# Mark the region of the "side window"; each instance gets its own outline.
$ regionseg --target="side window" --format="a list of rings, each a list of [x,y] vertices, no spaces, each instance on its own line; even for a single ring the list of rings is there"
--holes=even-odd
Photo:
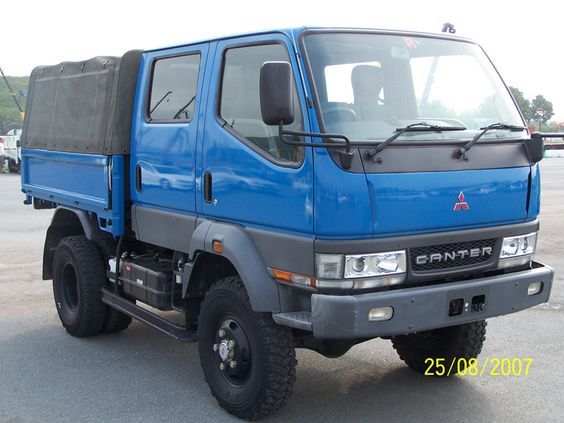
[[[261,116],[259,86],[260,70],[263,63],[269,61],[290,61],[286,48],[281,44],[268,44],[233,48],[227,50],[224,57],[223,75],[220,104],[220,117],[226,121],[229,126],[255,146],[277,159],[287,162],[301,162],[303,157],[303,149],[286,144],[279,139],[277,126],[269,126],[264,123]],[[296,131],[303,131],[303,123],[297,90],[294,85],[294,109],[295,121],[290,125],[285,128]]]
[[[173,121],[177,120],[186,121],[190,121],[193,115],[196,98],[198,76],[200,64],[200,54],[193,54],[191,55],[181,56],[159,59],[155,63],[153,67],[150,96],[148,106],[147,114],[151,122],[160,121]]]

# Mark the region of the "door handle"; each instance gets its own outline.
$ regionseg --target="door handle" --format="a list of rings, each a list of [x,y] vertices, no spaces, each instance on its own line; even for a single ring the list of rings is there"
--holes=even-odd
[[[138,163],[138,165],[136,165],[135,180],[136,191],[139,192],[141,192],[142,186],[142,178],[141,167]]]
[[[212,176],[211,172],[207,171],[204,174],[204,200],[207,204],[211,204],[212,202]]]

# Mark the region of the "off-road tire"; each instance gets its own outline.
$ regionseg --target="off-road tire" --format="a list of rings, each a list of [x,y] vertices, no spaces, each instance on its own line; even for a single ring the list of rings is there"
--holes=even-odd
[[[480,353],[486,337],[486,320],[474,322],[417,333],[392,337],[392,344],[402,360],[411,368],[423,374],[432,365],[429,360],[425,362],[429,358],[433,359],[435,364],[437,358],[445,358],[443,363],[448,370],[443,376],[455,375],[459,370],[465,369],[469,359],[477,357]]]
[[[241,279],[237,275],[217,281],[208,291],[201,306],[198,329],[199,350],[201,365],[212,394],[223,408],[237,417],[249,420],[257,420],[278,411],[286,404],[291,394],[295,378],[296,359],[291,329],[276,325],[269,313],[259,313],[252,311],[249,298]],[[221,359],[213,347],[217,340],[219,326],[222,322],[235,320],[241,326],[236,329],[247,335],[248,345],[247,378],[241,378],[241,384],[233,383],[227,373],[220,370],[217,362]],[[240,356],[245,356],[244,349]]]
[[[132,321],[131,317],[111,307],[107,307],[107,311],[103,326],[101,332],[104,333],[114,333],[122,331],[128,328]]]
[[[93,243],[83,236],[70,236],[62,239],[56,248],[53,264],[53,288],[55,303],[60,319],[67,332],[76,337],[84,337],[98,334],[102,328],[106,317],[107,307],[101,300],[101,291],[105,282],[104,267],[99,252]]]

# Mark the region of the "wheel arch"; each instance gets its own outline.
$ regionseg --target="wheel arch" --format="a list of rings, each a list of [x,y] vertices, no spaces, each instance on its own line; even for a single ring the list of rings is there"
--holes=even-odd
[[[224,269],[228,270],[230,265],[241,278],[249,296],[252,308],[255,312],[278,312],[280,308],[278,287],[273,277],[268,273],[267,268],[261,255],[253,241],[246,231],[244,227],[234,224],[204,220],[198,225],[191,238],[189,257],[194,261],[192,272],[182,288],[185,295],[199,290],[194,289],[195,285],[201,287],[201,273],[202,266],[221,263],[229,263],[224,265]],[[223,250],[220,254],[213,251],[213,241],[218,241],[222,242]],[[221,275],[226,276],[232,274],[227,271]]]
[[[112,237],[107,233],[103,232],[99,227],[95,215],[83,210],[62,206],[58,206],[53,216],[46,234],[43,255],[43,259],[42,280],[48,280],[53,278],[53,260],[55,250],[61,239],[68,236],[77,235],[85,235],[90,241],[98,242]]]

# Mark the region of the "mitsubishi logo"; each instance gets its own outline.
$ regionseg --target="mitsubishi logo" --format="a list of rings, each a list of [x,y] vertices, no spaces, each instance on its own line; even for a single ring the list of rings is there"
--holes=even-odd
[[[453,211],[457,211],[464,210],[464,211],[469,210],[469,206],[467,202],[465,201],[465,197],[462,191],[461,191],[458,196],[458,201],[454,206]]]

